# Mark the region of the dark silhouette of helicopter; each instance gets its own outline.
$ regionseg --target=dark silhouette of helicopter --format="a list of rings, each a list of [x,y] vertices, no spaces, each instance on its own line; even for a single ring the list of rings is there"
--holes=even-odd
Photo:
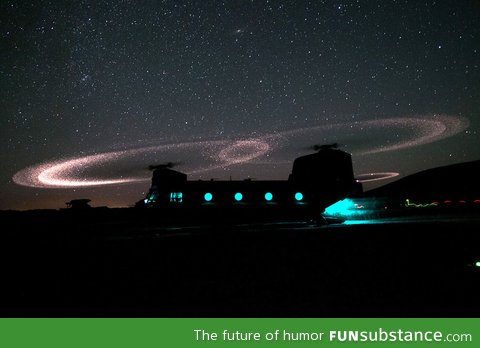
[[[292,171],[287,180],[231,180],[189,181],[186,174],[172,169],[179,163],[171,162],[148,166],[153,171],[152,184],[146,198],[136,203],[137,207],[158,209],[159,216],[214,219],[224,221],[237,221],[266,220],[273,221],[296,220],[322,220],[321,214],[325,208],[351,194],[361,191],[361,184],[354,179],[351,155],[338,149],[338,144],[315,145],[311,148],[316,152],[294,159]]]

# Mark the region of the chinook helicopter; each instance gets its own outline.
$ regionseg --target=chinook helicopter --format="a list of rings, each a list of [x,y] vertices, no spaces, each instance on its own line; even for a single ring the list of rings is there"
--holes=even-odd
[[[153,172],[151,186],[146,197],[137,203],[137,207],[154,209],[164,220],[173,218],[227,222],[272,221],[325,221],[322,214],[326,207],[352,194],[362,192],[362,186],[354,177],[351,155],[338,149],[338,144],[313,145],[314,153],[299,157],[294,160],[291,173],[286,180],[247,180],[227,181],[215,180],[205,181],[201,180],[193,181],[188,179],[187,174],[174,170],[176,163],[170,162],[149,167]]]

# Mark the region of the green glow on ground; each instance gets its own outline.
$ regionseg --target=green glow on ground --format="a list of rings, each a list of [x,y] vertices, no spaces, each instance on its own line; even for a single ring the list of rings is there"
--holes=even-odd
[[[355,225],[372,224],[377,222],[374,220],[348,220],[343,223],[346,225]]]

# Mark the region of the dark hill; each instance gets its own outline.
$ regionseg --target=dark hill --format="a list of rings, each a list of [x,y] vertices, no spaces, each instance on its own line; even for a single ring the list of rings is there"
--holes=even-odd
[[[427,199],[449,199],[453,200],[458,199],[480,199],[480,160],[468,162],[445,166],[430,169],[413,174],[381,187],[365,192],[364,195],[368,197],[405,197]]]

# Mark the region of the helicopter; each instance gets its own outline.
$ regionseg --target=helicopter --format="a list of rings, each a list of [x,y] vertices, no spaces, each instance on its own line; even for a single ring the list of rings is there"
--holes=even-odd
[[[159,216],[166,218],[208,219],[226,222],[231,221],[323,221],[322,212],[330,205],[352,194],[362,192],[362,186],[354,177],[351,155],[339,149],[336,144],[315,145],[310,148],[315,152],[296,158],[293,162],[292,170],[286,180],[254,180],[250,179],[240,180],[188,180],[187,174],[173,169],[178,163],[170,162],[148,166],[152,173],[152,184],[145,198],[138,202],[135,207],[155,209]]]

